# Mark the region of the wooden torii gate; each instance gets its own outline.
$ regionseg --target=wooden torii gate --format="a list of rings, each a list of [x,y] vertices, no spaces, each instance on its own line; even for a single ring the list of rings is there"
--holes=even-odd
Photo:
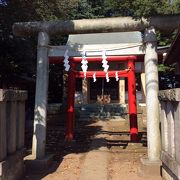
[[[124,77],[128,78],[128,99],[129,111],[130,129],[131,141],[133,142],[137,142],[138,140],[138,130],[137,117],[136,96],[136,90],[135,69],[135,62],[139,59],[135,56],[107,56],[107,61],[110,62],[127,62],[127,69],[125,70],[108,71],[108,77],[112,77],[116,78],[116,73],[118,77]],[[69,58],[70,66],[70,71],[68,75],[68,87],[67,102],[68,106],[67,115],[67,126],[66,139],[70,142],[73,138],[73,131],[74,109],[75,87],[75,78],[85,78],[84,72],[82,71],[78,71],[77,72],[76,67],[78,63],[81,63],[82,59],[81,57],[71,57]],[[86,78],[93,78],[94,72],[96,75],[96,77],[105,78],[106,76],[106,72],[102,71],[87,71],[86,74]],[[50,64],[51,63],[56,64],[64,62],[62,57],[49,57]],[[86,57],[87,62],[93,62],[93,63],[102,61],[102,57],[101,56],[98,56],[94,57]]]
[[[70,20],[69,21],[31,22],[15,23],[13,26],[13,31],[15,35],[23,37],[33,36],[38,34],[37,70],[36,92],[35,107],[34,128],[33,143],[33,153],[36,159],[42,159],[45,155],[46,131],[47,101],[48,79],[48,65],[49,61],[48,56],[49,35],[76,34],[90,33],[113,32],[142,31],[145,30],[144,34],[145,64],[146,88],[146,96],[147,118],[147,130],[148,152],[148,160],[152,163],[160,160],[160,140],[159,117],[158,85],[158,70],[157,66],[158,62],[158,58],[156,50],[157,45],[156,34],[155,29],[162,31],[171,31],[175,29],[180,27],[180,15],[168,15],[166,16],[161,16],[151,17],[147,19],[141,18],[143,19],[136,20],[130,17],[103,18],[99,19]]]

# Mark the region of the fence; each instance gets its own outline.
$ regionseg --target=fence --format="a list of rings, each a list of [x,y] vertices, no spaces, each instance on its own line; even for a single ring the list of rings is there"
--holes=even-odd
[[[25,109],[25,101],[27,98],[27,93],[26,91],[8,90],[4,90],[0,89],[0,179],[2,180],[9,179],[13,180],[18,179],[22,176],[24,167],[23,162],[24,143]]]
[[[159,96],[159,98],[161,106],[161,125],[162,143],[162,147],[161,158],[163,165],[163,175],[167,180],[169,176],[169,179],[180,179],[180,88],[175,88],[177,89],[166,90],[160,91]]]

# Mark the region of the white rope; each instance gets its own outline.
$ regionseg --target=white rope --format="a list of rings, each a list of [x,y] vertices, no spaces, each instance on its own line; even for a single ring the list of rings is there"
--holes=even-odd
[[[107,58],[105,49],[102,53],[102,65],[103,63],[102,67],[103,67],[105,72],[107,72],[109,68],[108,61],[106,60]]]
[[[68,58],[69,60],[68,52],[68,48],[65,52],[64,57],[64,63],[65,71],[69,71],[70,67],[69,62]]]
[[[110,81],[108,71],[106,74],[106,82],[109,82]]]
[[[88,65],[88,61],[86,59],[86,53],[84,50],[82,53],[82,58],[81,65],[82,63],[81,67],[84,73],[84,78],[86,78],[86,74],[88,67],[87,63]]]
[[[96,73],[94,73],[93,76],[93,82],[96,82]]]
[[[119,81],[119,78],[117,70],[115,74],[116,81]]]
[[[110,81],[108,71],[109,67],[108,62],[106,59],[107,59],[106,52],[104,49],[102,52],[102,67],[104,68],[104,72],[106,72],[106,82],[109,82]]]

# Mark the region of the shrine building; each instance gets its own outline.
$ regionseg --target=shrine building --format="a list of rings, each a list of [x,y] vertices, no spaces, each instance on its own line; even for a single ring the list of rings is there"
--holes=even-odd
[[[104,56],[130,56],[132,55],[137,57],[135,64],[136,88],[136,94],[137,104],[145,106],[145,84],[144,61],[144,57],[145,51],[143,47],[143,40],[142,33],[137,31],[132,32],[123,32],[103,33],[85,34],[81,34],[69,35],[68,40],[66,45],[56,46],[52,47],[49,51],[50,62],[53,63],[55,58],[62,57],[65,55],[66,50],[68,50],[68,57],[82,57],[84,52],[85,57],[90,57],[97,56],[102,57],[104,52]],[[96,78],[95,82],[93,78],[76,78],[76,83],[75,104],[87,104],[98,103],[102,104],[111,103],[126,104],[128,101],[128,83],[127,78],[123,77],[119,77],[118,79],[114,76],[115,77],[110,77],[108,83],[106,78]],[[108,70],[122,70],[127,69],[127,62],[108,62],[109,67]],[[87,70],[96,72],[97,71],[103,71],[102,62],[93,63],[88,61],[87,66]],[[158,48],[158,54],[162,57],[163,53],[165,52],[166,48]],[[82,63],[79,63],[76,68],[79,71],[83,70],[81,69]]]

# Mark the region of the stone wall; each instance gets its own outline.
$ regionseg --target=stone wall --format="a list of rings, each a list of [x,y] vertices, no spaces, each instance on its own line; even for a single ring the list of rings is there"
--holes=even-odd
[[[159,92],[159,98],[161,106],[161,137],[162,145],[161,158],[163,166],[162,167],[162,173],[163,177],[165,180],[176,179],[180,179],[180,88],[175,88],[177,89],[164,90]]]
[[[5,90],[0,89],[0,180],[16,180],[20,179],[23,175],[24,169],[23,156],[24,158],[24,146],[25,114],[25,101],[27,98],[27,91]]]

